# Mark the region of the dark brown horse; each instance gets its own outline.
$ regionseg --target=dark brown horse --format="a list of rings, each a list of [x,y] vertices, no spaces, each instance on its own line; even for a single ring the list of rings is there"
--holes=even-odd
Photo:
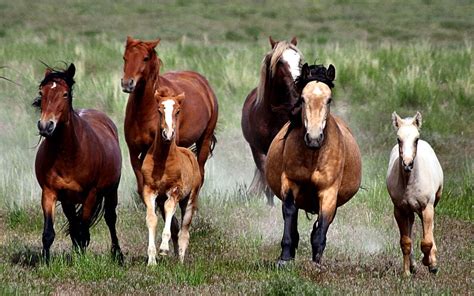
[[[157,103],[154,97],[155,90],[161,87],[167,87],[175,93],[185,92],[187,98],[183,103],[179,126],[179,138],[177,142],[179,146],[186,147],[196,144],[198,162],[202,178],[204,178],[204,166],[215,144],[214,130],[216,126],[218,115],[218,105],[216,97],[207,81],[202,75],[191,71],[169,72],[163,75],[159,73],[161,61],[154,50],[161,40],[149,41],[142,41],[127,37],[124,58],[124,74],[122,80],[123,92],[130,93],[126,109],[125,124],[125,136],[129,151],[132,166],[137,179],[138,192],[141,196],[143,188],[143,177],[141,169],[144,158],[155,137],[158,121],[158,111]]]
[[[282,201],[282,209],[284,221],[284,231],[281,243],[282,251],[278,262],[280,265],[294,259],[299,240],[297,221],[299,209],[312,213],[318,213],[318,219],[315,223],[311,234],[312,260],[319,264],[326,245],[326,236],[329,226],[334,219],[337,207],[342,206],[358,191],[361,180],[361,157],[358,146],[350,130],[342,120],[329,112],[332,94],[330,88],[327,84],[317,81],[306,82],[311,79],[309,66],[305,65],[302,69],[302,78],[296,83],[305,85],[299,102],[292,107],[290,114],[291,121],[284,126],[273,140],[268,152],[265,170],[268,183],[272,190]],[[328,76],[333,77],[334,69],[331,65],[328,70]]]
[[[72,106],[72,89],[74,82],[75,67],[72,63],[66,71],[59,71],[48,68],[39,88],[39,97],[35,99],[33,105],[41,109],[41,117],[38,123],[39,134],[45,138],[39,148],[36,156],[35,169],[37,179],[42,190],[42,206],[44,215],[43,248],[43,256],[48,263],[50,255],[50,247],[55,239],[54,220],[56,202],[60,202],[68,221],[68,229],[73,245],[84,251],[90,240],[89,229],[105,210],[105,219],[110,232],[112,244],[111,249],[112,255],[122,263],[123,259],[116,233],[115,225],[116,221],[117,191],[121,175],[121,155],[116,126],[104,113],[90,109],[84,109],[74,110]]]
[[[273,205],[273,194],[266,184],[263,174],[264,166],[267,152],[271,142],[280,129],[289,119],[287,115],[276,111],[275,109],[283,105],[294,104],[299,96],[294,86],[295,79],[299,76],[302,57],[301,53],[296,46],[297,42],[296,38],[292,38],[291,42],[283,41],[274,41],[271,37],[269,38],[272,49],[263,59],[260,71],[260,79],[258,87],[252,90],[247,97],[243,107],[242,114],[241,123],[243,134],[251,149],[256,168],[253,180],[248,191],[254,194],[258,194],[263,191],[267,198],[267,204]]]

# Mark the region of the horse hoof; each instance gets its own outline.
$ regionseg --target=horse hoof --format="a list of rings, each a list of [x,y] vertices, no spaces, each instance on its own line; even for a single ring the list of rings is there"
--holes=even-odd
[[[158,253],[162,256],[168,256],[169,251],[167,250],[160,249],[160,253]]]
[[[410,266],[410,272],[411,274],[415,274],[416,272],[416,267],[417,266],[414,265]]]
[[[289,266],[291,262],[293,262],[294,259],[285,260],[280,258],[280,259],[277,260],[276,265],[277,268],[282,268],[287,267]]]
[[[123,266],[124,266],[124,257],[122,253],[120,252],[118,253],[114,253],[113,252],[112,257],[115,262],[117,262],[118,265]]]
[[[438,272],[438,267],[436,266],[432,266],[428,267],[430,273],[435,274],[435,276]]]

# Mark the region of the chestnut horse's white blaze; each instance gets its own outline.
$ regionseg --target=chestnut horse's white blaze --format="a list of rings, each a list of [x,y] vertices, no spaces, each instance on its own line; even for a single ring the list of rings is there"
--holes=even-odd
[[[300,74],[301,55],[295,50],[291,48],[288,48],[283,52],[282,57],[283,60],[288,63],[290,72],[294,81]]]
[[[400,244],[403,255],[403,271],[407,275],[414,271],[415,265],[413,254],[413,234],[414,212],[422,219],[423,229],[423,238],[421,242],[421,249],[424,255],[422,263],[428,267],[430,272],[436,273],[438,269],[436,255],[437,250],[433,235],[434,221],[434,209],[441,196],[443,185],[443,171],[434,151],[428,143],[419,139],[419,129],[421,125],[421,115],[418,111],[414,117],[402,119],[394,112],[392,117],[393,124],[397,131],[398,144],[394,146],[391,152],[387,175],[387,188],[394,205],[394,213],[400,232]]]
[[[173,100],[167,100],[161,103],[164,107],[165,116],[166,128],[164,131],[165,135],[168,140],[171,140],[172,137],[174,132],[173,123],[173,107],[175,103]]]

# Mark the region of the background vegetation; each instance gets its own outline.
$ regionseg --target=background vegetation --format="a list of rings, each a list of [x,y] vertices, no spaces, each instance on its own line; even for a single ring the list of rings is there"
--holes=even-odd
[[[261,294],[404,293],[446,293],[465,294],[473,290],[473,182],[474,126],[473,66],[474,6],[471,1],[410,0],[405,2],[389,1],[295,1],[238,0],[234,1],[65,1],[0,1],[0,74],[17,83],[0,80],[0,264],[0,294],[51,293],[114,293],[194,293]],[[363,189],[339,212],[330,230],[322,270],[316,269],[310,262],[309,234],[314,220],[308,221],[302,212],[300,219],[301,244],[295,264],[287,270],[274,270],[273,263],[279,253],[282,225],[280,206],[268,209],[263,198],[246,195],[245,190],[253,174],[253,162],[240,130],[241,106],[248,92],[257,84],[260,61],[269,49],[268,34],[279,40],[297,36],[306,61],[336,65],[335,107],[331,110],[344,118],[353,129],[363,153]],[[121,92],[122,56],[127,34],[142,39],[162,38],[157,52],[165,64],[162,70],[191,69],[205,74],[218,96],[220,112],[216,153],[206,166],[207,178],[200,199],[200,209],[193,224],[188,261],[182,266],[173,258],[163,258],[155,269],[145,265],[147,242],[144,207],[134,193],[135,182],[130,166],[122,128],[127,95]],[[120,128],[124,167],[119,199],[119,238],[126,256],[126,267],[118,267],[108,259],[109,237],[103,222],[93,230],[89,252],[84,257],[71,253],[69,237],[59,233],[53,246],[53,264],[45,266],[37,262],[41,246],[42,218],[39,189],[33,171],[37,133],[38,113],[30,106],[45,69],[40,61],[59,67],[73,61],[77,68],[74,106],[100,109],[108,113]],[[433,278],[421,265],[420,250],[415,251],[420,270],[412,279],[400,279],[401,255],[398,245],[398,231],[392,217],[392,206],[385,188],[385,176],[389,151],[396,141],[389,117],[394,110],[406,117],[420,110],[423,115],[422,137],[432,144],[445,170],[445,191],[437,210],[435,229],[441,273]],[[65,217],[58,211],[56,229],[60,229]],[[419,220],[416,231],[418,247],[421,231]]]

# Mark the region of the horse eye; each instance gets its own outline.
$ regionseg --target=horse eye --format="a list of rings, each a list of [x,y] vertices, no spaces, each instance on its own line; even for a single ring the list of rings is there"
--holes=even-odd
[[[327,104],[331,104],[332,102],[332,98],[329,98],[327,102]]]
[[[148,56],[144,56],[146,57],[142,60],[145,62],[149,61],[150,57]]]
[[[401,141],[398,137],[397,140],[398,144],[401,144]]]
[[[124,57],[123,55],[123,60],[126,61],[125,55]]]
[[[43,95],[42,91],[39,91],[39,96],[42,97]]]
[[[64,92],[63,97],[66,98],[68,97],[68,93],[66,92]]]

